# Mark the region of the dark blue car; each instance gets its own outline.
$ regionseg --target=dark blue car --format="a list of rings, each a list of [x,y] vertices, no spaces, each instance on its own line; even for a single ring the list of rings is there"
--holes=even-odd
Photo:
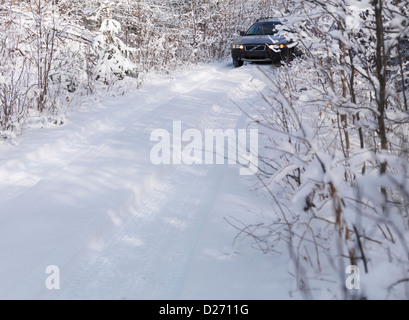
[[[246,32],[240,32],[241,38],[232,45],[232,53],[233,63],[236,68],[242,66],[244,61],[257,62],[265,62],[280,63],[280,61],[290,61],[296,56],[300,54],[294,42],[289,36],[290,33],[281,27],[282,23],[279,19],[273,18],[265,18],[257,20]]]

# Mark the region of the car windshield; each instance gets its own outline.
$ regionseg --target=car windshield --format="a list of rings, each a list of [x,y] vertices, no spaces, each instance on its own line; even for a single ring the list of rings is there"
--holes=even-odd
[[[281,25],[281,23],[277,22],[258,22],[251,26],[249,30],[247,31],[246,35],[273,35],[277,34],[276,25]]]

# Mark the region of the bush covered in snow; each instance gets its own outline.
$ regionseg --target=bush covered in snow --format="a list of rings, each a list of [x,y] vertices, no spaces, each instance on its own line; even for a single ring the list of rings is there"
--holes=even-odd
[[[409,277],[409,137],[408,88],[405,84],[409,76],[406,45],[409,28],[407,1],[363,1],[347,0],[332,2],[309,1],[294,1],[291,15],[287,17],[305,54],[303,59],[267,74],[269,90],[262,94],[271,107],[269,111],[258,109],[253,118],[262,128],[266,149],[260,160],[260,182],[274,201],[277,209],[272,219],[269,214],[258,224],[249,229],[259,248],[266,252],[282,249],[280,242],[290,251],[293,263],[290,270],[296,279],[296,290],[306,298],[318,297],[351,298],[408,298]],[[345,268],[350,265],[357,265],[361,271],[360,290],[347,290]]]

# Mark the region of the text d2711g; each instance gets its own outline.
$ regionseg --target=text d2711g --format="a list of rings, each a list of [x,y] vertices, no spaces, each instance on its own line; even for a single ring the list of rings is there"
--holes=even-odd
[[[208,315],[208,314],[219,315],[224,315],[222,314],[229,315],[233,314],[237,315],[241,314],[242,315],[247,315],[248,313],[248,305],[204,305],[203,308],[203,314]]]

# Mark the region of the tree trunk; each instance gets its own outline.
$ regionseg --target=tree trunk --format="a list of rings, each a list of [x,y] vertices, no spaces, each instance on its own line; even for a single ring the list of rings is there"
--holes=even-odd
[[[383,0],[374,0],[373,3],[375,12],[376,32],[376,36],[377,40],[376,45],[376,74],[379,84],[379,88],[375,87],[378,114],[377,118],[378,124],[378,133],[380,141],[381,150],[387,150],[388,148],[385,120],[385,112],[387,101],[386,94],[387,56],[386,58],[384,37],[385,33],[382,14],[383,12]],[[382,187],[381,190],[384,200],[383,211],[386,212],[387,194],[386,189]],[[380,166],[380,174],[382,175],[386,173],[387,167],[387,162],[383,161]]]

